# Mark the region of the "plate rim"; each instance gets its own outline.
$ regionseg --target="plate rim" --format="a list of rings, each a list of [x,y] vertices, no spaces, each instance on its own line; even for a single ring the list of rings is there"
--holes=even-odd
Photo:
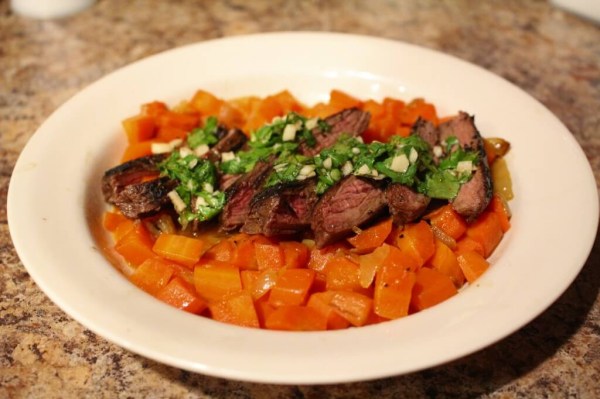
[[[407,373],[445,363],[467,355],[490,345],[511,334],[532,320],[554,303],[578,275],[592,249],[594,237],[591,238],[588,249],[579,255],[584,259],[576,272],[560,292],[556,292],[551,300],[546,299],[547,304],[526,320],[504,331],[501,337],[497,337],[490,342],[471,347],[469,351],[447,357],[443,361],[404,370],[399,373],[391,369],[374,372],[360,373],[345,377],[338,375],[332,379],[325,376],[288,376],[284,378],[269,376],[258,376],[249,371],[213,368],[205,364],[189,364],[162,354],[155,354],[150,347],[142,351],[135,343],[114,336],[102,326],[88,325],[90,321],[71,306],[65,303],[60,294],[50,289],[45,281],[38,281],[39,277],[35,267],[30,264],[31,260],[23,240],[23,234],[19,226],[18,204],[18,186],[19,174],[13,171],[7,197],[7,209],[9,230],[17,253],[34,281],[51,300],[77,321],[104,338],[117,345],[133,352],[170,365],[209,375],[248,381],[272,383],[309,383],[313,384],[347,382],[378,378]],[[434,56],[476,68],[487,76],[509,85],[522,93],[546,111],[545,117],[553,118],[569,135],[563,138],[583,155],[583,151],[573,136],[556,117],[534,98],[515,85],[481,67],[447,54],[431,49],[399,41],[360,35],[333,33],[307,32],[278,32],[272,33],[235,36],[194,43],[168,50],[134,62],[116,70],[87,86],[58,108],[36,131],[19,156],[14,171],[24,170],[29,152],[27,149],[35,146],[41,136],[37,132],[48,135],[46,126],[49,120],[55,120],[58,113],[79,99],[81,94],[110,81],[117,74],[123,74],[153,60],[171,57],[175,54],[188,52],[207,45],[213,46],[222,43],[264,38],[286,40],[292,37],[314,40],[326,37],[344,41],[357,40],[407,48],[420,52],[426,52]],[[597,191],[595,190],[595,209],[590,209],[595,215],[595,231],[598,226],[598,204]],[[283,334],[287,336],[298,335],[294,333],[274,333],[264,331],[260,333],[276,337]],[[239,329],[238,327],[213,327],[220,330]],[[588,180],[594,176],[588,163]],[[439,313],[443,305],[430,310]],[[142,298],[141,292],[133,297]],[[170,313],[172,309],[163,309],[166,313]],[[371,326],[355,330],[372,329]]]

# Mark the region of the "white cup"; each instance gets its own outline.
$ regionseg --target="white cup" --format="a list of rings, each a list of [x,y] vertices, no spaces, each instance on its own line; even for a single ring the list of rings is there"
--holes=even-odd
[[[11,0],[10,3],[11,9],[16,13],[28,17],[42,19],[46,19],[59,18],[74,14],[85,9],[93,4],[96,0]]]

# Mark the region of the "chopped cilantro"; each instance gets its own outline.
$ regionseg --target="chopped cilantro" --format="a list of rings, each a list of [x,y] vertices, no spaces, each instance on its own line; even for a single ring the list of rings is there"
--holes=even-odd
[[[194,149],[201,145],[208,145],[208,146],[218,143],[218,138],[216,133],[218,126],[218,120],[212,116],[207,119],[205,124],[203,127],[192,130],[187,137],[187,143],[190,148]]]
[[[162,176],[166,176],[178,182],[178,186],[174,189],[185,204],[185,208],[179,214],[179,220],[183,227],[193,220],[204,221],[209,220],[221,212],[225,203],[225,197],[224,193],[215,190],[217,182],[216,168],[214,164],[208,160],[199,158],[192,154],[182,157],[179,151],[173,151],[169,157],[159,164],[159,169]]]

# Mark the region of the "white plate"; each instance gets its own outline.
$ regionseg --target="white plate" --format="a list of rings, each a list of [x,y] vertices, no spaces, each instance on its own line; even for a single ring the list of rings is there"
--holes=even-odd
[[[434,51],[387,40],[338,34],[284,33],[229,38],[196,44],[169,51],[127,66],[94,83],[68,101],[43,124],[24,149],[13,172],[8,198],[9,228],[20,257],[33,279],[59,307],[91,330],[126,349],[167,364],[210,375],[259,382],[305,384],[355,381],[405,373],[445,363],[483,348],[514,332],[546,309],[574,280],[590,252],[598,222],[598,201],[594,177],[582,151],[566,128],[543,106],[515,86],[478,67]],[[125,145],[119,121],[137,112],[141,103],[157,99],[175,103],[191,96],[200,87],[225,98],[271,94],[287,88],[307,104],[326,99],[331,88],[339,88],[364,99],[391,96],[406,99],[424,97],[437,105],[441,116],[464,110],[476,115],[476,123],[485,136],[503,136],[513,144],[508,160],[517,198],[512,202],[513,226],[491,259],[493,266],[476,284],[438,306],[400,320],[367,327],[331,332],[299,333],[264,331],[226,325],[170,308],[133,286],[115,270],[100,251],[87,219],[98,218],[103,208],[99,184],[102,171],[115,164]]]

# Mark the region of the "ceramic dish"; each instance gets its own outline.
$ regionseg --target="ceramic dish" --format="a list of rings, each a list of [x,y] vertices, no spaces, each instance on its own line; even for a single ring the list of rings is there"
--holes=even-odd
[[[8,202],[10,232],[21,260],[36,283],[63,310],[97,334],[133,352],[176,367],[215,376],[259,382],[307,384],[356,381],[406,373],[445,363],[483,348],[514,332],[550,306],[575,278],[590,252],[598,222],[598,200],[594,178],[581,148],[557,118],[523,91],[485,70],[441,53],[398,42],[350,35],[309,33],[280,33],[229,38],[187,46],[153,56],[123,68],[94,83],[65,103],[41,126],[21,154],[11,180]],[[271,94],[286,88],[308,105],[326,99],[331,88],[338,88],[363,99],[391,96],[408,100],[420,96],[436,104],[441,116],[464,110],[474,115],[484,136],[501,136],[513,143],[507,161],[512,173],[516,199],[510,203],[513,213],[512,228],[490,260],[493,266],[476,283],[442,304],[400,320],[344,331],[301,333],[265,331],[227,325],[170,308],[132,285],[113,267],[98,248],[103,236],[94,229],[104,208],[99,181],[104,170],[115,165],[126,144],[119,121],[137,112],[140,104],[157,99],[173,104],[192,95],[200,87],[224,98]]]

